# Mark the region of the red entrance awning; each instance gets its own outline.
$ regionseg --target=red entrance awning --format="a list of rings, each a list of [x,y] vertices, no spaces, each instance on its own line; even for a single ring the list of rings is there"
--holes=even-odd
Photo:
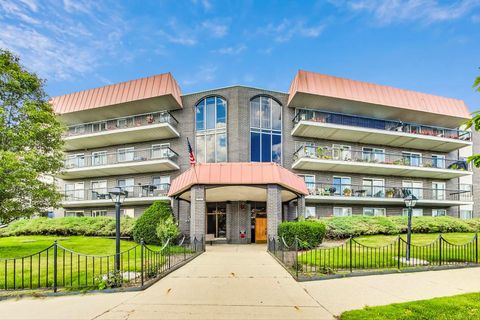
[[[290,191],[300,195],[308,195],[308,191],[304,180],[299,176],[279,165],[274,163],[199,163],[189,169],[173,180],[168,195],[172,197],[179,195],[188,190],[194,185],[263,185],[274,184],[279,185]]]

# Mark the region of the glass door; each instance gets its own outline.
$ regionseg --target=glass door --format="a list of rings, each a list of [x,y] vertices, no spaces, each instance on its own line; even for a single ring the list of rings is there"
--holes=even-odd
[[[226,227],[227,223],[226,214],[226,203],[207,203],[207,218],[206,225],[207,234],[213,235],[214,239],[226,239]]]

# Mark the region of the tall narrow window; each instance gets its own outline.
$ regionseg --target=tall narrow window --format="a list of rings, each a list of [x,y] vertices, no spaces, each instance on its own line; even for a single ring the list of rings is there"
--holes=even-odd
[[[196,154],[198,162],[227,162],[227,134],[226,130],[227,116],[227,106],[226,102],[223,98],[216,96],[211,96],[203,99],[197,103],[195,113],[196,117],[195,121],[196,125]]]
[[[280,104],[270,97],[264,96],[258,96],[250,101],[250,160],[253,162],[271,162],[282,163],[282,108]]]

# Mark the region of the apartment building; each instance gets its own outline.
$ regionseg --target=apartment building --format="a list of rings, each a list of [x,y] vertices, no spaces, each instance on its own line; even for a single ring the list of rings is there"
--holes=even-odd
[[[234,86],[183,95],[173,76],[169,73],[55,97],[52,103],[59,117],[69,128],[65,137],[66,167],[59,177],[64,199],[56,214],[60,216],[90,216],[113,215],[114,207],[108,195],[110,189],[119,185],[129,193],[122,207],[126,216],[137,217],[155,200],[171,200],[180,229],[186,234],[237,243],[260,242],[275,233],[279,221],[295,219],[300,215],[311,217],[362,215],[400,215],[405,213],[403,198],[412,193],[419,199],[413,215],[436,216],[449,215],[467,219],[473,215],[473,171],[464,158],[473,153],[472,133],[458,129],[470,114],[463,101],[299,70],[287,93],[242,86]],[[187,137],[192,144],[197,162],[196,166],[191,166],[187,149]]]

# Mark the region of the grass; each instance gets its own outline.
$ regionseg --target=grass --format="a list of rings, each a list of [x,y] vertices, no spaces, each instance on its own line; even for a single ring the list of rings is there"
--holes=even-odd
[[[300,253],[298,257],[302,272],[306,274],[329,274],[349,272],[352,264],[354,271],[367,270],[374,270],[397,269],[399,262],[398,257],[400,248],[400,256],[405,258],[406,250],[406,243],[402,241],[399,244],[397,236],[383,235],[357,237],[350,248],[350,242],[346,241],[340,245],[318,248]],[[475,248],[474,233],[450,233],[441,235],[445,239],[440,246],[438,239],[439,234],[412,234],[411,257],[415,259],[413,263],[409,264],[400,261],[400,268],[407,268],[436,265],[452,264],[466,261],[472,263],[476,262],[476,255]],[[406,235],[401,235],[402,239],[406,240]]]
[[[54,250],[51,246],[54,240],[58,240],[57,261],[57,278],[59,286],[70,288],[89,288],[108,285],[106,283],[113,273],[114,265],[115,240],[106,238],[75,236],[68,237],[48,236],[17,236],[0,238],[0,289],[32,289],[53,287]],[[142,267],[141,248],[135,242],[121,240],[121,268],[124,279],[139,282],[139,273]],[[144,269],[146,277],[152,277],[161,269],[168,268],[169,260],[165,252],[159,253],[160,247],[148,245],[148,249],[144,249]],[[170,246],[170,254],[184,254],[191,253],[191,251],[185,251],[182,247]]]
[[[424,300],[405,303],[394,304],[376,307],[367,307],[361,310],[347,311],[340,316],[340,320],[420,320],[432,319],[441,320],[453,320],[476,319],[480,319],[480,293],[474,293],[470,294],[465,294],[449,297],[436,298],[428,300]]]

